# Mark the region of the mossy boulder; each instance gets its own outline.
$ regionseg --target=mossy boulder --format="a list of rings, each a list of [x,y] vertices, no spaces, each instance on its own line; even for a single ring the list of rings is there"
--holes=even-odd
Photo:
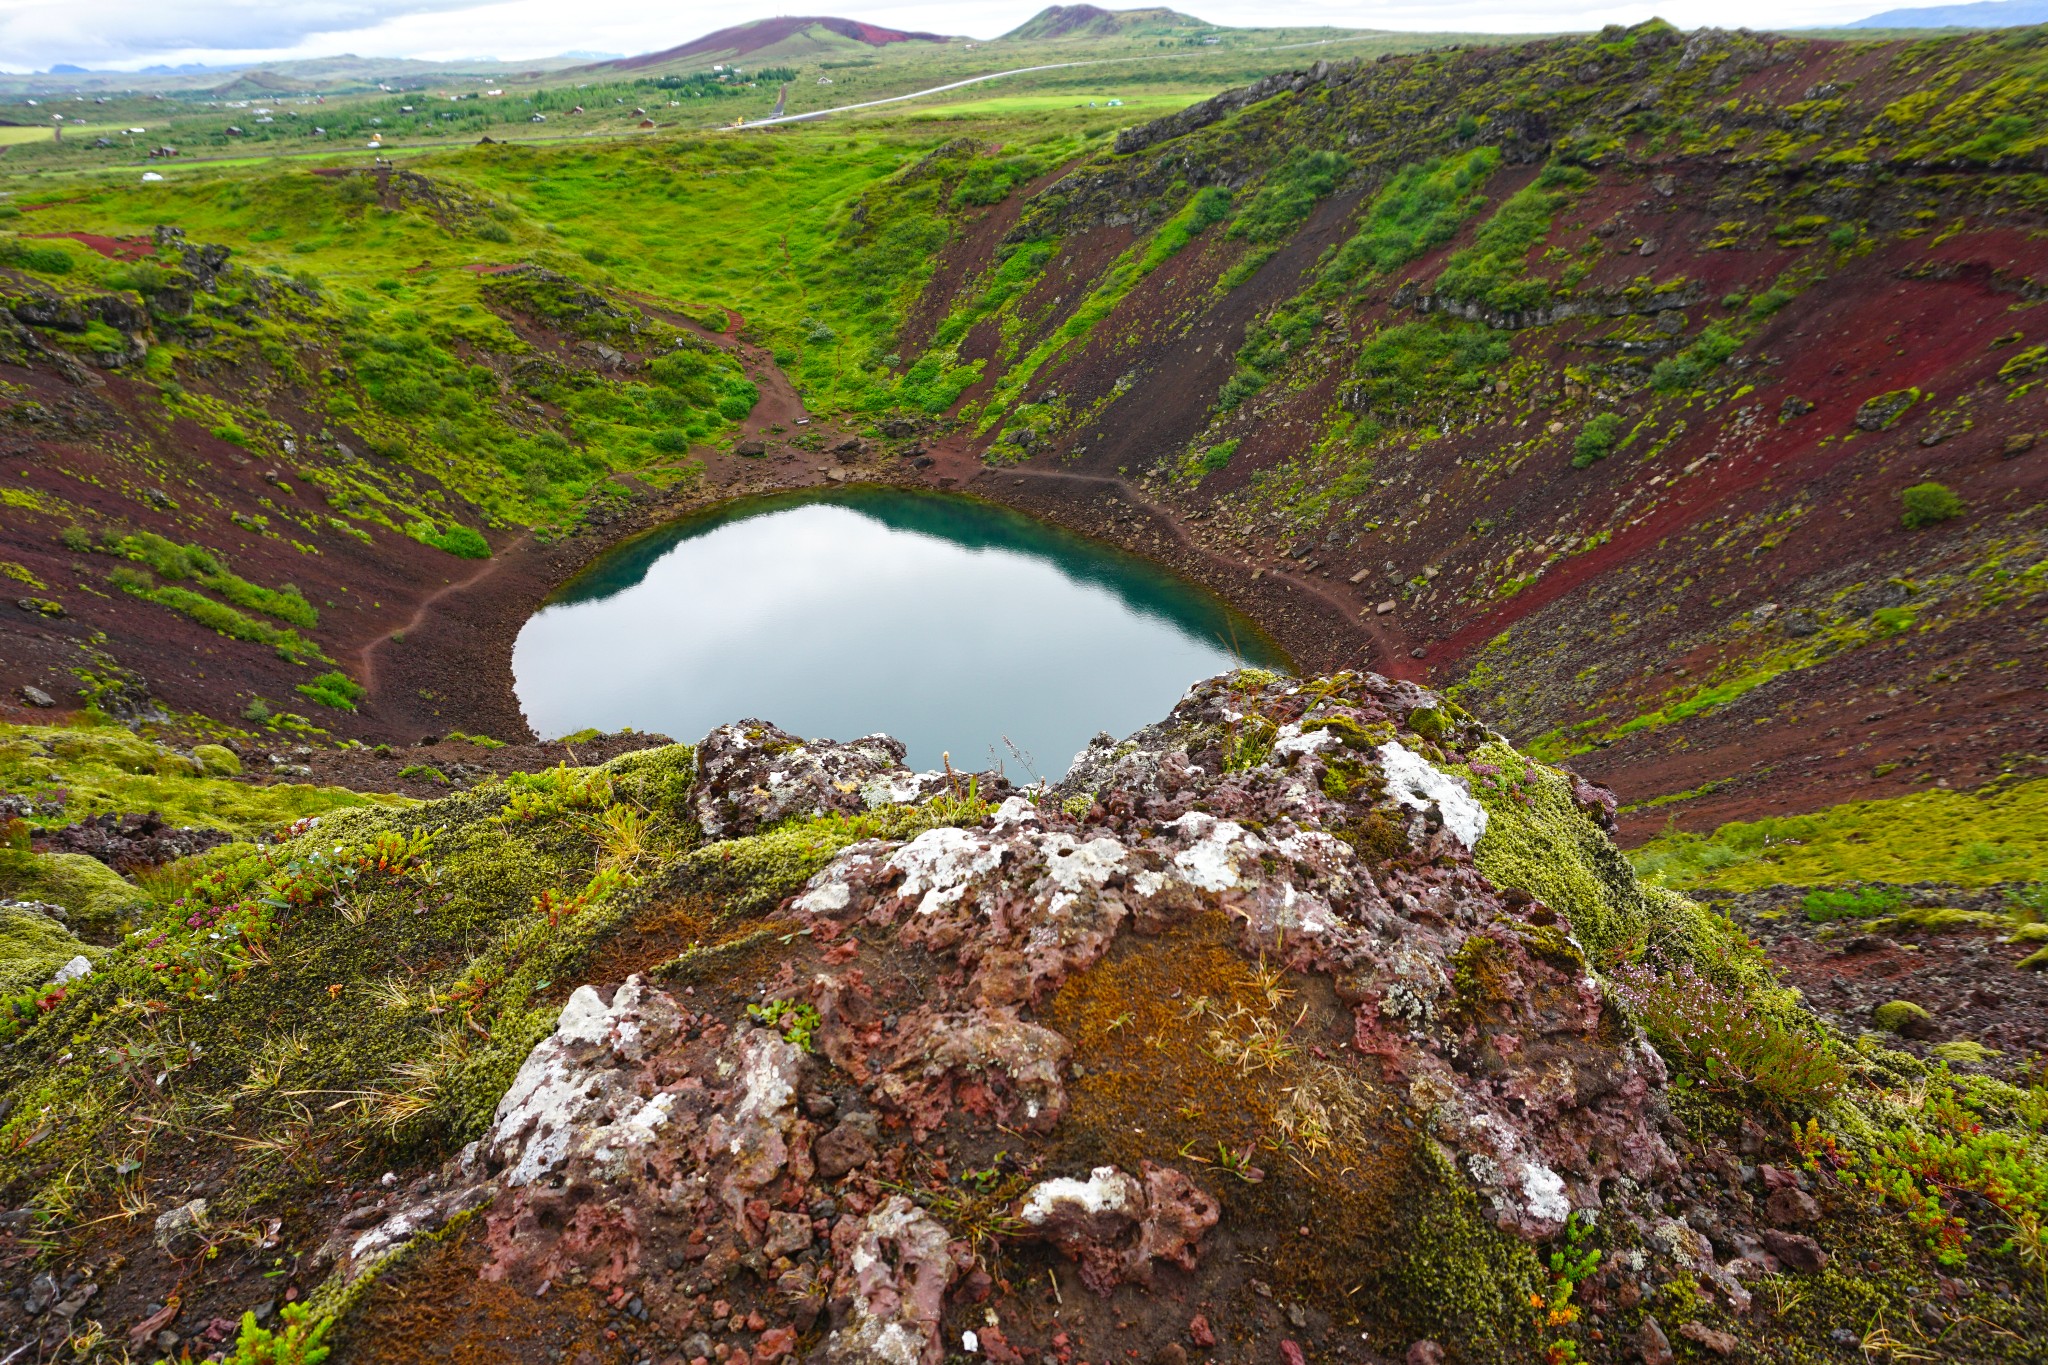
[[[1927,1038],[1935,1032],[1934,1020],[1926,1009],[1915,1002],[1904,1000],[1893,1000],[1877,1006],[1872,1013],[1873,1022],[1882,1030],[1911,1038]]]
[[[196,775],[202,766],[199,762],[153,743],[127,730],[115,727],[101,727],[58,733],[47,742],[48,752],[57,759],[103,764],[131,774]]]
[[[10,995],[43,985],[61,967],[78,956],[92,958],[97,954],[60,922],[45,912],[22,906],[0,905],[0,995]]]
[[[1218,1237],[1279,1249],[1260,1276],[1285,1302],[1316,1304],[1371,1340],[1434,1338],[1459,1360],[1535,1358],[1545,1243],[1675,1171],[1664,1062],[1611,982],[1633,952],[1689,969],[1733,1000],[1780,1008],[1747,944],[1691,901],[1638,885],[1581,782],[1527,760],[1469,715],[1418,686],[1354,672],[1308,681],[1248,671],[1199,683],[1161,723],[1084,753],[1066,784],[1044,793],[919,778],[885,745],[797,739],[754,721],[703,746],[647,749],[599,767],[512,774],[430,803],[336,810],[284,843],[226,845],[172,866],[150,883],[162,907],[63,995],[0,1000],[0,1200],[64,1224],[119,1208],[137,1118],[197,1113],[238,1153],[208,1200],[225,1227],[310,1211],[290,1235],[298,1286],[345,1342],[376,1339],[380,1278],[461,1217],[525,1301],[605,1265],[684,1266],[686,1275],[619,1272],[656,1321],[678,1320],[704,1283],[780,1333],[859,1339],[859,1321],[817,1316],[857,1245],[870,1266],[1009,1226],[1028,1189],[1142,1188],[1148,1211],[1216,1209]],[[1162,1243],[1189,1298],[1228,1302],[1246,1273],[1234,1257],[1198,1254],[1207,1212]],[[588,1212],[557,1218],[558,1188],[518,1180],[531,1134],[507,1112],[545,1119]],[[939,1254],[913,1331],[927,1356],[983,1318],[948,1320],[944,1291],[969,1268]],[[939,1137],[955,1167],[946,1203],[919,1210],[885,1190]],[[806,1159],[836,1123],[865,1120],[878,1166],[825,1174]],[[376,1188],[385,1169],[406,1172],[380,1227],[330,1216],[337,1186]],[[811,1276],[781,1265],[730,1211],[760,1204],[783,1257],[817,1247]],[[186,1156],[153,1146],[138,1178],[151,1188],[187,1188]],[[71,946],[45,930],[18,979],[33,988]],[[805,1211],[828,1197],[852,1219],[821,1248]],[[239,1312],[200,1277],[185,1287],[194,1317]],[[174,1081],[153,1091],[123,1065],[141,1049]],[[1003,1329],[1028,1319],[1009,1288],[997,1288]],[[46,880],[56,861],[13,855]]]
[[[18,850],[0,850],[0,898],[49,902],[61,906],[69,915],[69,923],[77,932],[94,939],[110,939],[151,906],[148,895],[98,860],[81,854],[59,853],[40,854]]]
[[[231,750],[219,744],[200,744],[193,749],[193,757],[207,776],[229,777],[241,775],[242,769],[240,758]]]

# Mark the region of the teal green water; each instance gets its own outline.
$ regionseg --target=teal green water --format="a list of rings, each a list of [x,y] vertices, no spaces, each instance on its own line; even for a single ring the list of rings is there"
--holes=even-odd
[[[1145,561],[999,507],[962,496],[899,490],[857,489],[751,499],[673,524],[615,549],[560,590],[524,627],[514,650],[515,685],[530,724],[543,736],[628,727],[694,741],[718,723],[756,716],[808,737],[850,738],[882,730],[906,742],[913,767],[1003,765],[1015,780],[1058,775],[1098,730],[1121,735],[1164,716],[1191,683],[1243,663],[1286,669],[1286,657],[1248,620],[1211,594]]]

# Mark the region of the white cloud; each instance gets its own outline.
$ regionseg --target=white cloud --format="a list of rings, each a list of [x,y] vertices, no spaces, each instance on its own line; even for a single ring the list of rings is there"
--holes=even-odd
[[[898,0],[875,7],[839,5],[832,0],[685,0],[681,3],[624,0],[593,10],[552,0],[503,0],[479,5],[468,0],[0,0],[0,67],[15,70],[44,69],[56,62],[123,70],[158,63],[280,60],[340,53],[441,60],[488,55],[519,61],[576,49],[639,53],[678,45],[714,29],[803,7],[903,28],[992,37],[1014,26],[1041,7],[1038,0]],[[1794,26],[1852,19],[1885,7],[1890,0],[1797,0],[1770,5],[1758,0],[1681,0],[1671,3],[1535,0],[1404,0],[1372,5],[1335,0],[1293,0],[1278,12],[1269,0],[1186,0],[1181,7],[1215,23],[1245,26],[1275,23],[1431,31],[1504,32],[1579,30],[1661,16],[1680,25]]]

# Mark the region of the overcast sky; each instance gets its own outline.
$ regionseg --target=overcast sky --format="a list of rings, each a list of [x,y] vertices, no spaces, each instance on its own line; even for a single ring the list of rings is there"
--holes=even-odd
[[[0,68],[24,72],[67,63],[99,69],[132,69],[156,63],[226,63],[351,53],[443,59],[486,56],[517,60],[576,50],[633,53],[664,49],[729,24],[793,11],[789,0],[609,0],[594,7],[551,0],[57,0],[0,0]],[[1316,0],[1185,0],[1181,7],[1211,22],[1233,25],[1288,24],[1497,32],[1584,29],[1660,16],[1687,28],[1705,24],[1792,27],[1851,19],[1890,7],[1891,0],[1681,0],[1670,3],[1627,3],[1623,0],[1396,0],[1395,4]],[[903,28],[993,37],[1035,13],[1043,0],[891,0],[873,7],[812,0],[820,11]]]

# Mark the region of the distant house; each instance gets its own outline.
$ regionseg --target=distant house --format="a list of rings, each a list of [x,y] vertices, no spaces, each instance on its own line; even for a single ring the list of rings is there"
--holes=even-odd
[[[535,123],[543,123],[547,121],[546,115],[540,113],[536,113],[531,116],[530,122]]]
[[[817,84],[823,86],[828,86],[833,84],[832,78],[822,76],[817,79]]]
[[[657,125],[653,119],[642,119],[637,126],[642,129],[655,129]]]

